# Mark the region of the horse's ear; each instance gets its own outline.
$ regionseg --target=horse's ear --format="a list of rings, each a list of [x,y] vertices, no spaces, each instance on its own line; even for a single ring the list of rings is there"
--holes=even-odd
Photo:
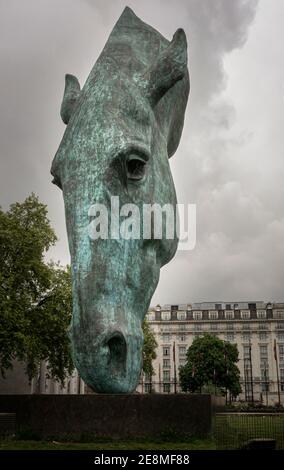
[[[77,101],[80,94],[80,85],[78,79],[74,76],[70,74],[65,74],[65,87],[63,99],[61,106],[60,114],[63,122],[67,125],[73,112],[75,106]]]
[[[187,42],[185,33],[182,29],[178,29],[174,35],[172,40],[165,50],[161,52],[157,59],[147,72],[147,96],[150,101],[152,106],[155,106],[168,90],[186,75],[187,71]]]

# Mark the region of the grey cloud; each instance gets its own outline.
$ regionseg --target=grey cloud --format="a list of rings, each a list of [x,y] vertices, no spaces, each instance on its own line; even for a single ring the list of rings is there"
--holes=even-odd
[[[246,40],[248,33],[248,29],[255,15],[258,0],[238,1],[230,0],[202,1],[194,0],[188,3],[188,12],[189,30],[191,37],[191,70],[192,80],[197,89],[194,97],[203,102],[207,106],[209,101],[213,94],[219,91],[223,87],[226,78],[224,73],[222,61],[224,55],[237,48],[242,46]]]

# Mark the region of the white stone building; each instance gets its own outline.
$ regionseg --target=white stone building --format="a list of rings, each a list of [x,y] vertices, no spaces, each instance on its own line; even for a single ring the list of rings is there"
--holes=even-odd
[[[268,303],[262,302],[206,302],[184,305],[172,305],[158,306],[149,310],[147,317],[158,343],[157,357],[153,364],[155,372],[152,378],[146,377],[142,379],[138,389],[140,393],[148,393],[151,389],[158,393],[171,393],[180,392],[178,368],[186,362],[186,352],[195,337],[206,332],[216,335],[221,339],[237,344],[239,353],[239,366],[241,377],[242,393],[237,399],[247,401],[261,401],[268,404],[273,404],[279,401],[278,387],[279,388],[281,403],[284,404],[284,303]],[[278,363],[278,381],[274,349],[275,343]]]
[[[273,404],[278,402],[280,396],[281,404],[284,404],[284,303],[244,302],[220,302],[216,303],[203,302],[194,304],[158,306],[149,310],[147,318],[158,342],[157,357],[153,364],[155,373],[151,378],[143,376],[137,389],[138,393],[146,393],[152,390],[158,393],[169,393],[180,392],[179,379],[179,366],[184,364],[186,360],[186,352],[195,337],[206,332],[217,335],[221,339],[237,344],[239,353],[239,366],[241,377],[242,392],[238,399],[245,401],[261,401],[265,404]],[[64,386],[49,377],[46,363],[42,362],[39,369],[38,376],[29,383],[22,364],[15,361],[13,371],[7,371],[5,380],[0,375],[0,394],[28,393],[59,394],[75,394],[92,393],[75,370],[72,376],[66,378]],[[278,380],[274,350],[275,343],[278,363]]]

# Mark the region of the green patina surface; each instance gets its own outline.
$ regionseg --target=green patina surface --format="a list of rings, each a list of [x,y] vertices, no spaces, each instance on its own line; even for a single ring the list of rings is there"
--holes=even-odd
[[[186,37],[182,30],[178,30],[170,42],[142,21],[127,7],[116,24],[100,56],[94,66],[82,90],[77,79],[67,74],[61,112],[62,118],[67,127],[53,162],[51,171],[55,182],[63,192],[72,270],[73,314],[70,332],[74,362],[85,382],[97,392],[106,393],[129,393],[136,389],[141,370],[143,337],[141,326],[159,279],[160,268],[174,256],[178,242],[177,237],[168,241],[164,235],[161,240],[125,239],[103,239],[93,240],[89,235],[90,218],[88,214],[91,204],[100,203],[110,209],[112,196],[119,196],[120,207],[127,203],[137,204],[142,215],[142,204],[176,204],[176,196],[168,160],[177,149],[182,131],[184,116],[189,90]]]

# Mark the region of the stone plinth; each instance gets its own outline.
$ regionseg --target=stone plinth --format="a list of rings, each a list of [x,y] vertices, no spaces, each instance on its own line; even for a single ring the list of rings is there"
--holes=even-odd
[[[16,413],[16,429],[25,429],[34,431],[43,437],[64,434],[72,434],[91,433],[99,437],[119,438],[160,436],[164,433],[172,432],[200,437],[210,435],[213,412],[223,404],[222,399],[208,395],[197,395],[178,394],[174,395],[148,394],[142,395],[134,394],[132,395],[0,395],[0,413]]]

